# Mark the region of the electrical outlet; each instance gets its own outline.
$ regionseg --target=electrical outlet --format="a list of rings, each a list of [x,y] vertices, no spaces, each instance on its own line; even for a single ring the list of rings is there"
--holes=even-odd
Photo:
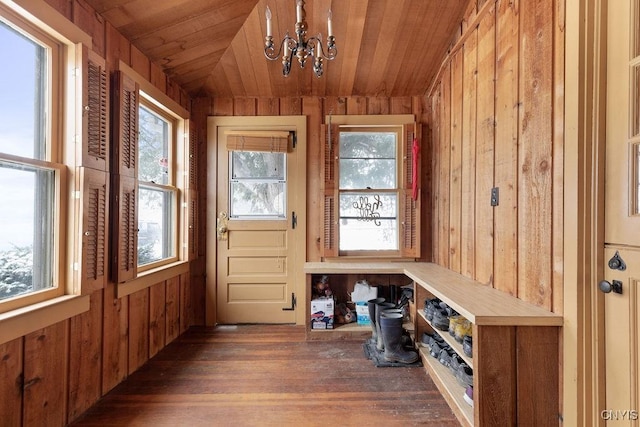
[[[491,206],[493,206],[494,207],[499,205],[499,188],[497,187],[495,187],[491,189],[491,196],[490,200]]]

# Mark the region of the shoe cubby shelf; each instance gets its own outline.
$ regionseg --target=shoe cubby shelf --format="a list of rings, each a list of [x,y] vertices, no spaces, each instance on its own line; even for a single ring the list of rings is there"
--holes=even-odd
[[[419,350],[425,369],[445,398],[450,407],[462,423],[466,425],[473,425],[474,414],[473,407],[466,403],[464,399],[465,388],[459,384],[451,372],[443,365],[434,358],[429,355],[428,347],[420,347]]]
[[[559,338],[563,317],[432,263],[412,262],[350,262],[338,261],[305,263],[305,271],[309,285],[313,274],[334,276],[346,283],[363,278],[373,277],[379,279],[387,275],[397,281],[399,277],[414,283],[414,302],[410,305],[415,341],[419,342],[423,332],[438,332],[473,370],[474,406],[470,406],[464,400],[464,389],[446,367],[429,355],[428,348],[418,345],[425,369],[439,389],[462,424],[466,426],[519,425],[557,425],[559,405]],[[473,358],[466,357],[460,344],[445,331],[434,330],[424,315],[424,300],[437,297],[472,322]],[[340,327],[322,334],[311,332],[309,320],[307,324],[308,339],[350,339],[370,336],[370,329],[359,326],[356,332]],[[309,310],[310,297],[307,297],[307,320],[310,319]]]
[[[458,343],[447,331],[443,331],[436,328],[429,321],[425,316],[423,311],[421,310],[416,313],[420,318],[430,326],[433,332],[441,336],[448,345],[453,348],[456,353],[463,359],[468,366],[473,367],[473,359],[464,354],[462,344]],[[418,340],[422,339],[418,336]]]

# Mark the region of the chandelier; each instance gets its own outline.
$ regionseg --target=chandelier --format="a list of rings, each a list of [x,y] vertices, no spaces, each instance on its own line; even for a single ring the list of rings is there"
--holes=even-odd
[[[337,52],[332,27],[332,13],[330,8],[327,15],[327,51],[325,52],[321,39],[321,34],[306,39],[307,30],[306,13],[304,8],[305,0],[296,0],[296,15],[297,21],[295,27],[296,38],[291,37],[288,32],[280,43],[277,52],[273,40],[271,22],[272,15],[268,5],[265,12],[266,22],[265,55],[268,60],[277,60],[282,53],[283,74],[285,77],[289,75],[292,61],[295,55],[302,69],[307,61],[310,57],[313,63],[313,71],[318,78],[323,75],[323,59],[331,60],[335,59]]]

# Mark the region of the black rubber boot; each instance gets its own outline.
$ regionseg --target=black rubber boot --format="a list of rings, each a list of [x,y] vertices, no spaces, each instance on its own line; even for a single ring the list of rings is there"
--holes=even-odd
[[[376,318],[377,338],[376,348],[379,352],[384,350],[384,342],[381,334],[380,323],[380,317],[383,310],[395,307],[394,303],[386,302],[382,302],[375,305],[376,309],[376,313],[375,318]]]
[[[406,364],[410,364],[415,362],[419,359],[419,355],[414,351],[404,349],[402,343],[403,330],[402,326],[403,318],[402,314],[392,313],[385,313],[380,317],[379,322],[384,343],[384,358],[386,361]]]
[[[376,318],[376,305],[385,302],[385,298],[379,297],[368,301],[367,302],[371,328],[372,330],[372,341],[377,343],[377,339],[378,335],[377,333]]]

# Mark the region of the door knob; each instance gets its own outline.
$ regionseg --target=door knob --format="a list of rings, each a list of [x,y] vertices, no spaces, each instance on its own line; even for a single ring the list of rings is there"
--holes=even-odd
[[[598,285],[600,290],[604,293],[609,293],[613,291],[615,293],[622,294],[622,282],[617,280],[612,280],[614,281],[610,282],[606,280],[602,280]]]
[[[216,232],[218,240],[225,241],[228,237],[228,218],[226,212],[221,212],[218,217],[217,220]]]

